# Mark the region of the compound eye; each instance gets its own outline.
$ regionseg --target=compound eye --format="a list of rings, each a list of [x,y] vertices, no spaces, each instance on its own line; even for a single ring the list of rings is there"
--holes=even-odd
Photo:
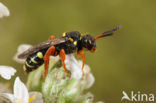
[[[91,40],[88,40],[89,44],[93,43],[91,41]]]
[[[92,48],[92,44],[91,40],[87,40],[87,48],[90,50]]]
[[[87,43],[88,45],[92,45],[92,41],[89,39],[88,38]]]
[[[87,39],[86,40],[85,38],[84,43],[87,43]]]

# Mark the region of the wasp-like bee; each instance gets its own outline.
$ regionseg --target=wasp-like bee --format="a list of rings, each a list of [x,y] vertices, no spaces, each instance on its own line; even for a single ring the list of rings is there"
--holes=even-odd
[[[105,32],[98,36],[94,38],[89,34],[83,35],[79,32],[78,31],[64,32],[62,36],[58,38],[54,38],[54,36],[51,36],[48,41],[44,42],[41,43],[35,46],[34,46],[20,54],[18,56],[19,59],[26,59],[26,61],[24,65],[24,69],[26,72],[30,72],[36,69],[44,63],[45,69],[43,80],[44,80],[46,76],[48,71],[49,61],[49,57],[51,56],[55,56],[59,55],[62,61],[62,63],[64,67],[65,72],[70,78],[70,76],[67,71],[66,68],[65,64],[66,54],[70,54],[75,52],[76,51],[78,55],[78,56],[82,56],[83,65],[82,66],[82,71],[83,71],[85,60],[85,55],[83,52],[84,49],[86,49],[89,51],[94,52],[96,49],[96,40],[103,37],[112,35],[114,31],[118,30],[120,27],[120,26]]]

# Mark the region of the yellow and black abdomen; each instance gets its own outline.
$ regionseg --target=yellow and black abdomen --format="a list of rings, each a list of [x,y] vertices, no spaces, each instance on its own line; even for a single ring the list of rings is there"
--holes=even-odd
[[[25,63],[24,66],[24,71],[28,72],[32,72],[31,71],[35,70],[44,63],[44,62],[43,58],[45,53],[44,53],[40,51],[41,52],[34,53],[36,54],[31,55],[27,58]]]

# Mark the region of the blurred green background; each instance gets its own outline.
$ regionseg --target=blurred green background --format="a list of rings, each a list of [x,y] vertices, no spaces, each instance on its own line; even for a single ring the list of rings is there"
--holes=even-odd
[[[23,81],[26,81],[27,75],[23,72],[22,65],[17,63],[12,60],[12,58],[16,52],[18,45],[25,43],[34,45],[38,43],[46,40],[52,35],[59,36],[66,31],[77,30],[83,33],[90,33],[94,36],[98,35],[103,32],[119,25],[123,25],[123,28],[116,32],[114,36],[101,39],[97,41],[98,50],[94,53],[85,52],[86,54],[86,62],[91,68],[96,80],[95,83],[91,89],[88,89],[94,94],[96,102],[98,100],[106,101],[104,102],[109,103],[121,103],[122,92],[123,90],[129,93],[131,91],[139,91],[142,93],[156,93],[156,0],[44,0],[3,0],[2,3],[8,7],[10,11],[11,15],[0,20],[0,61],[0,65],[9,65],[14,67],[18,69],[17,75],[19,75]],[[14,80],[12,78],[12,83]],[[0,79],[1,81],[5,80]]]

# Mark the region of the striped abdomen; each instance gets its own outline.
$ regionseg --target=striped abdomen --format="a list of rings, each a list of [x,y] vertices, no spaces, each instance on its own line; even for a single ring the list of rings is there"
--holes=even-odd
[[[29,72],[33,71],[34,70],[35,70],[44,63],[43,56],[45,55],[41,52],[37,52],[37,53],[32,55],[27,58],[24,66],[24,71]]]

